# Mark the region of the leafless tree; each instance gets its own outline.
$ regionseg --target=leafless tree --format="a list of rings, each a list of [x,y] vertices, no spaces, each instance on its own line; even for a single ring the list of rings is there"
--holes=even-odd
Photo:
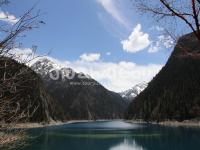
[[[24,83],[30,80],[34,80],[34,78],[31,74],[31,70],[23,65],[19,67],[13,67],[13,61],[17,56],[11,51],[16,48],[20,45],[18,39],[24,35],[28,31],[34,28],[38,28],[40,24],[43,24],[44,22],[39,20],[40,13],[39,11],[34,14],[33,13],[35,6],[29,10],[22,15],[15,24],[10,25],[2,22],[0,25],[0,32],[3,36],[0,40],[0,148],[4,146],[9,142],[16,141],[19,136],[22,140],[24,138],[24,134],[23,130],[13,129],[16,123],[17,123],[23,119],[24,121],[28,121],[29,117],[37,110],[37,105],[35,106],[34,101],[26,106],[26,109],[21,110],[20,101],[20,93],[24,88]],[[0,7],[9,4],[9,0],[0,0]],[[31,59],[24,59],[22,63],[25,63]],[[30,113],[30,108],[34,105],[34,107]],[[29,56],[33,58],[35,56]],[[30,78],[26,78],[27,75]]]
[[[178,21],[178,25],[174,28],[179,29],[181,24],[186,27],[191,31],[192,31],[195,36],[198,40],[200,43],[200,22],[199,18],[200,12],[200,0],[156,0],[152,1],[148,0],[132,0],[139,11],[139,12],[146,13],[153,15],[156,19],[156,21],[160,22],[162,21],[166,23],[165,21],[168,20],[170,24],[176,23],[176,25]],[[188,50],[184,48],[185,53],[189,55],[196,55],[194,56],[200,55],[200,51],[193,53],[188,52]],[[176,41],[177,39],[175,35],[171,32],[168,30],[166,30],[169,35]],[[183,27],[183,32],[185,31]],[[172,26],[169,27],[172,28]]]

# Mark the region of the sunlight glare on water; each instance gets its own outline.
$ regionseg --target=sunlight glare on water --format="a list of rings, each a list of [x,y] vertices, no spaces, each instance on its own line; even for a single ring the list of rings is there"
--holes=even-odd
[[[144,150],[143,147],[140,146],[136,144],[137,143],[133,140],[134,141],[124,140],[124,142],[120,143],[120,144],[110,148],[109,150]]]

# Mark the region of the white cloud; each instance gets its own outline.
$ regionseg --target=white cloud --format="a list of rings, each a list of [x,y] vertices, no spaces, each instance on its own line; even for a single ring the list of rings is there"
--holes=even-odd
[[[143,33],[141,30],[141,24],[138,24],[133,30],[133,31],[129,37],[128,38],[128,39],[121,41],[122,46],[123,44],[123,49],[128,52],[135,53],[139,51],[141,51],[148,47],[149,46],[151,42],[149,38],[149,35],[147,33]]]
[[[15,59],[22,63],[27,62],[31,60],[35,57],[36,54],[34,53],[32,49],[28,48],[20,48],[22,49],[18,48],[14,48],[13,50],[9,51],[10,52],[6,54],[6,56],[11,57],[14,59]]]
[[[129,28],[129,24],[126,17],[124,16],[121,8],[118,7],[121,5],[117,5],[116,0],[97,0],[98,3],[104,8],[106,12],[112,16],[116,21],[127,28]],[[118,1],[117,1],[118,3],[120,2]]]
[[[107,52],[106,55],[109,56],[111,55],[111,52]]]
[[[92,53],[88,54],[84,53],[86,54],[82,54],[80,57],[81,60],[87,62],[91,62],[98,61],[100,59],[101,55],[98,53]]]
[[[148,50],[149,53],[153,53],[157,52],[161,49],[163,48],[168,49],[173,47],[174,46],[174,42],[172,38],[170,36],[164,35],[160,35],[158,36],[156,41],[152,42]]]
[[[165,30],[163,27],[158,26],[154,26],[149,29],[152,30],[158,31],[158,35],[155,38],[151,43],[151,44],[148,50],[149,53],[153,53],[157,52],[162,49],[168,49],[173,47],[175,43],[171,36],[166,34],[164,34]]]
[[[0,20],[8,23],[13,24],[17,23],[19,20],[19,19],[14,16],[15,15],[10,14],[7,12],[0,11]]]
[[[149,53],[155,53],[159,51],[161,47],[160,45],[160,41],[156,41],[158,42],[155,42],[155,44],[153,43],[151,44],[148,50]]]
[[[144,82],[142,81],[148,82],[157,74],[160,69],[161,69],[162,65],[158,64],[139,65],[132,62],[122,61],[117,63],[111,62],[95,62],[91,63],[79,61],[70,62],[68,61],[65,65],[72,68],[76,71],[78,72],[82,72],[86,74],[88,74],[93,78],[98,81],[103,85],[110,90],[118,92],[124,91],[130,88],[139,83]]]
[[[54,58],[48,56],[44,56],[58,64],[58,66],[62,66],[69,67],[73,69],[77,72],[83,72],[84,74],[88,74],[93,78],[99,82],[108,89],[113,91],[118,92],[124,91],[132,87],[137,84],[146,81],[144,82],[149,82],[159,71],[162,67],[163,65],[159,64],[155,64],[139,65],[133,62],[122,61],[117,63],[118,62],[112,62],[98,61],[94,62],[90,61],[83,61],[79,60],[73,61],[61,61]],[[22,49],[20,53],[20,49],[17,49],[16,53],[20,56],[26,59],[25,54],[29,55],[32,52],[31,49]],[[36,58],[33,62],[29,63],[30,64],[31,64],[37,60]],[[40,56],[39,59],[41,58]]]
[[[173,47],[174,43],[174,41],[170,36],[166,35],[161,35],[159,36],[158,37],[159,41],[162,43],[165,48],[169,48]]]
[[[163,27],[159,26],[158,27],[157,25],[150,28],[152,30],[156,30],[160,32],[165,30]]]

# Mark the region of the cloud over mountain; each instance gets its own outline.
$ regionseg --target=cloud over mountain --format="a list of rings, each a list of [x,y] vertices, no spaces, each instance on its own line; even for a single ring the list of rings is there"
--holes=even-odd
[[[69,61],[67,60],[63,61],[53,58],[49,56],[44,56],[60,65],[61,66],[74,69],[77,72],[82,72],[89,75],[110,90],[117,91],[115,92],[120,92],[126,90],[142,81],[148,82],[159,72],[163,65],[161,64],[155,64],[151,63],[144,65],[137,64],[133,62],[123,61],[118,62],[98,61],[93,61],[100,57],[92,58],[88,58],[89,61],[83,61],[81,58],[77,60],[73,61]],[[13,53],[15,52],[16,53],[16,57],[17,59],[21,58],[25,59],[30,58],[31,49],[15,49]],[[33,60],[33,62],[35,61],[37,60]],[[28,55],[29,57],[26,56]]]
[[[85,53],[81,55],[80,58],[81,60],[87,62],[91,62],[98,61],[100,59],[101,55],[100,53],[91,53],[87,54]]]

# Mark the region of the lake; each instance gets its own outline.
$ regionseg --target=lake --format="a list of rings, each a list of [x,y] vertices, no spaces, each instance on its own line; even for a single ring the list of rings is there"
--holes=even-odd
[[[96,122],[75,123],[64,125],[44,128],[36,129],[31,129],[29,132],[30,138],[28,141],[29,146],[24,147],[19,150],[200,150],[200,128],[173,127],[165,127],[157,125],[143,124],[133,124],[127,123],[123,121],[98,121]]]

